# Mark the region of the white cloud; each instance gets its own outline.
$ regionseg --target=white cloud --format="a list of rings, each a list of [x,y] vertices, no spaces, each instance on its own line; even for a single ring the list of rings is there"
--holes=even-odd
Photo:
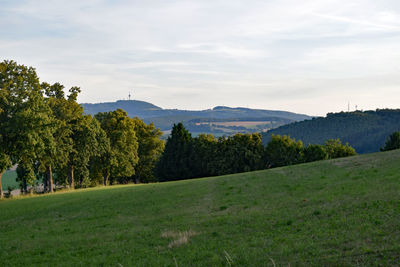
[[[357,99],[359,105],[371,108],[392,106],[400,100],[395,90],[400,82],[397,77],[400,70],[400,54],[398,47],[400,39],[400,2],[396,0],[353,0],[280,0],[262,1],[186,0],[112,1],[98,0],[80,1],[76,0],[62,1],[27,0],[23,1],[4,1],[0,7],[0,23],[5,26],[0,29],[0,48],[3,59],[15,59],[20,63],[36,67],[41,78],[50,81],[60,81],[68,86],[77,85],[82,87],[83,92],[79,99],[83,102],[111,101],[126,97],[129,91],[134,90],[136,96],[165,107],[190,108],[209,108],[214,105],[251,106],[261,108],[285,109],[319,115],[336,110],[347,104],[348,99]]]

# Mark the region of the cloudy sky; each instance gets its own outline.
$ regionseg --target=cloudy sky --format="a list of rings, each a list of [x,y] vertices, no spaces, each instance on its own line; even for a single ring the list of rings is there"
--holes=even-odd
[[[42,81],[60,82],[68,87],[76,85],[82,88],[79,102],[103,102],[126,99],[130,91],[135,99],[148,101],[164,108],[205,109],[220,105],[285,110],[316,115],[345,110],[349,101],[352,109],[358,104],[359,109],[400,108],[400,0],[253,0],[249,1],[225,0],[120,0],[116,1],[86,0],[51,1],[47,0],[0,0],[0,60],[12,59],[21,64],[35,67]]]

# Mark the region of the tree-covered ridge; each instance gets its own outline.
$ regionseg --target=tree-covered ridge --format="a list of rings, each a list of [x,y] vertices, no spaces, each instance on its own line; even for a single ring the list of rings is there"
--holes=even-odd
[[[307,120],[300,122],[296,122],[273,129],[263,134],[263,143],[268,143],[271,139],[271,135],[288,135],[302,141],[306,144],[322,144],[328,139],[334,139],[338,138],[342,141],[352,146],[359,153],[364,153],[377,152],[384,146],[386,138],[392,133],[400,130],[400,109],[379,109],[375,111],[358,111],[352,112],[330,113],[325,117],[314,118],[311,120]]]
[[[271,129],[289,123],[296,121],[300,121],[312,118],[309,116],[285,111],[271,110],[253,109],[240,107],[234,108],[222,106],[218,106],[211,109],[197,111],[193,110],[164,109],[147,102],[135,100],[120,100],[115,102],[97,103],[93,104],[85,103],[81,104],[86,114],[96,114],[100,112],[107,112],[119,109],[125,110],[130,117],[140,117],[147,123],[152,123],[163,131],[170,131],[173,125],[181,122],[194,133],[208,133],[224,135],[232,135],[239,132],[245,133],[256,132],[266,129]],[[239,122],[236,128],[222,125],[219,122],[237,122],[240,121],[261,121],[258,128],[245,127],[241,127]]]

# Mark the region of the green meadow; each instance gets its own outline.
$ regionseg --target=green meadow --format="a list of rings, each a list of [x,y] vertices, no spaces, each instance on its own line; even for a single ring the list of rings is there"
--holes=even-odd
[[[8,199],[0,202],[0,266],[88,266],[270,266],[382,266],[395,265],[400,262],[400,151],[398,150],[260,171],[215,177],[154,184],[105,187],[37,196]]]

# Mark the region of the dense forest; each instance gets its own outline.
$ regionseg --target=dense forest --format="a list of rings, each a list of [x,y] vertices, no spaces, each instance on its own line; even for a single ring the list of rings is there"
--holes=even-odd
[[[358,111],[352,112],[330,113],[325,117],[315,118],[311,120],[307,120],[300,122],[296,122],[273,129],[263,134],[263,143],[266,144],[270,141],[272,135],[287,135],[301,140],[306,144],[322,144],[326,139],[338,138],[344,142],[347,142],[356,149],[357,153],[364,153],[377,152],[383,147],[388,136],[392,133],[400,130],[400,110],[384,109],[379,109],[375,111]]]

